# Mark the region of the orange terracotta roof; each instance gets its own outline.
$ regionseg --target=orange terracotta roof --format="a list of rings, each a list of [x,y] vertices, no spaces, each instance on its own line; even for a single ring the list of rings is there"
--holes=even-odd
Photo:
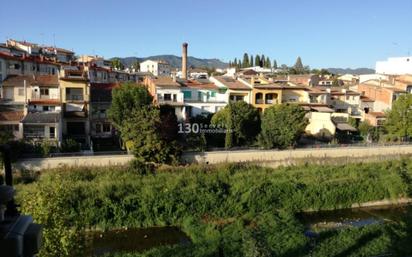
[[[22,120],[24,116],[24,112],[22,111],[4,111],[0,112],[0,121],[20,121]]]
[[[361,101],[366,102],[373,102],[376,101],[372,99],[365,96],[361,96]]]
[[[373,116],[377,118],[383,118],[385,117],[385,113],[381,112],[370,112],[366,115],[370,115]]]
[[[218,76],[220,77],[213,77],[229,89],[234,90],[252,90],[252,89],[234,78],[228,77]]]
[[[152,80],[154,84],[158,87],[173,88],[179,88],[181,87],[180,84],[175,81],[170,77],[159,77],[157,78]]]
[[[58,99],[31,99],[29,100],[30,104],[49,105],[58,105],[60,104],[60,100]]]
[[[196,80],[188,80],[186,81],[181,81],[181,84],[185,87],[197,89],[203,89],[218,90],[219,88],[214,84],[210,82],[208,83],[202,83]]]
[[[24,86],[24,81],[26,81],[26,85],[29,86],[33,85],[42,86],[58,86],[59,84],[57,75],[41,75],[37,76],[33,75],[24,75],[22,76],[8,76],[3,82],[3,86]]]

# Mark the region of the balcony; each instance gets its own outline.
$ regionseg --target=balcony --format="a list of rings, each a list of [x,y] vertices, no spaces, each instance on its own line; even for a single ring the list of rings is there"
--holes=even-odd
[[[84,99],[83,95],[76,95],[78,94],[74,95],[74,94],[72,95],[66,95],[66,101],[83,101]]]

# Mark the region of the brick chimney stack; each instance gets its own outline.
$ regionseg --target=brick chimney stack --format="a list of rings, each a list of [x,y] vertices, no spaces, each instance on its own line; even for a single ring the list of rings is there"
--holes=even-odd
[[[188,43],[183,43],[182,48],[182,79],[187,80],[188,75],[187,72],[187,53]]]

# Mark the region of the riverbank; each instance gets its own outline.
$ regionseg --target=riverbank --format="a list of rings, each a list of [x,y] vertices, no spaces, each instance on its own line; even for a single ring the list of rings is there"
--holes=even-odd
[[[389,146],[377,146],[322,148],[315,148],[288,150],[243,150],[231,151],[199,152],[185,152],[182,157],[182,162],[188,164],[215,164],[222,163],[253,162],[275,168],[280,166],[310,164],[329,164],[363,162],[373,162],[383,160],[399,159],[401,157],[410,157],[412,154],[412,145],[393,145]],[[89,156],[70,156],[64,157],[42,158],[23,159],[19,160],[13,165],[16,170],[25,170],[38,171],[46,169],[51,169],[67,167],[85,167],[87,166],[100,167],[120,165],[126,165],[135,157],[131,155],[94,155]]]
[[[343,253],[364,238],[368,238],[367,243],[358,246],[354,251],[355,256],[370,256],[389,251],[394,253],[403,247],[402,240],[411,236],[408,224],[397,228],[392,225],[382,225],[338,231],[327,236],[321,235],[315,250],[311,247],[311,239],[304,236],[305,226],[296,218],[296,214],[304,210],[317,210],[347,208],[357,204],[388,199],[411,198],[412,159],[404,159],[372,163],[361,163],[342,165],[311,165],[291,166],[274,169],[253,164],[192,165],[187,167],[162,167],[153,174],[142,176],[139,172],[121,167],[91,167],[67,168],[44,171],[36,182],[18,186],[18,199],[24,213],[31,213],[37,222],[44,224],[46,241],[42,256],[56,256],[63,249],[81,254],[83,242],[82,231],[95,228],[109,230],[122,227],[139,228],[158,226],[177,226],[190,237],[192,244],[158,247],[146,252],[128,256],[213,256],[222,253],[226,256],[248,256],[253,249],[269,256],[307,256],[311,250],[313,256],[319,256],[333,246],[335,251]],[[398,228],[403,233],[391,232]]]

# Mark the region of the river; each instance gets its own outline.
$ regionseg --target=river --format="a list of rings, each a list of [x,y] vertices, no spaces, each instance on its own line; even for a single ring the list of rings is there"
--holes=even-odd
[[[412,217],[412,205],[392,205],[390,206],[385,206],[349,209],[345,209],[326,211],[308,212],[300,213],[296,216],[305,224],[306,229],[318,232],[327,229],[336,229],[348,227],[359,227],[371,224],[390,222],[398,222],[408,217]]]

